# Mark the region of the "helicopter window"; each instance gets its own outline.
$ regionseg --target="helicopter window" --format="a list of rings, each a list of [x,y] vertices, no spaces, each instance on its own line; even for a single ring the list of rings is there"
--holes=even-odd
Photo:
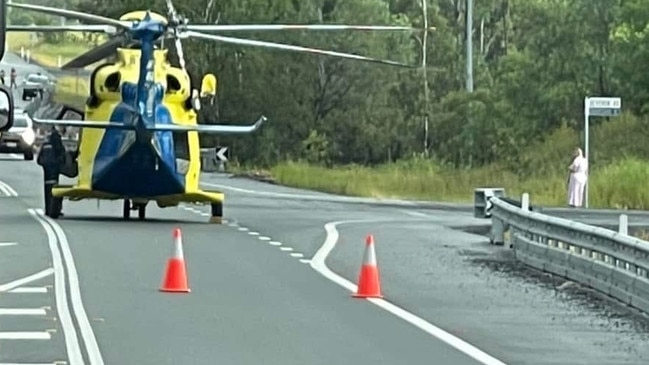
[[[167,87],[167,91],[168,93],[175,92],[181,89],[181,85],[178,79],[175,77],[171,75],[167,75],[166,77]]]
[[[174,150],[176,158],[179,159],[189,160],[189,153],[188,136],[187,132],[172,132],[173,134]]]
[[[106,78],[105,85],[108,90],[112,92],[115,92],[119,90],[120,80],[120,73],[116,72],[111,74]]]

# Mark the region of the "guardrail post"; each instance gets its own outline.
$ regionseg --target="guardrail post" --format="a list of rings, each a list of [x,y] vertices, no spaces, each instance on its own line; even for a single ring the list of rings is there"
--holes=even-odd
[[[527,211],[529,211],[529,194],[527,193],[523,193],[522,196],[521,205],[521,209]]]
[[[217,171],[218,168],[216,158],[216,148],[201,148],[200,151],[201,167],[201,171],[210,172]]]
[[[500,219],[492,217],[492,221],[490,233],[490,240],[491,244],[498,245],[504,245],[505,223]]]
[[[618,230],[620,234],[628,235],[628,216],[625,214],[621,214],[619,217],[619,228]]]

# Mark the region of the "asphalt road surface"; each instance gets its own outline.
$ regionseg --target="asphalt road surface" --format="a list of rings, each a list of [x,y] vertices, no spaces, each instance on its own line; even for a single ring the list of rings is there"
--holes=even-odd
[[[452,228],[485,224],[466,212],[334,202],[308,197],[320,194],[206,173],[203,188],[226,191],[225,225],[207,224],[208,207],[148,208],[146,222],[121,220],[121,202],[64,202],[65,218],[54,221],[42,216],[42,174],[34,161],[24,161],[15,156],[0,154],[0,363],[49,364],[62,361],[73,364],[383,364],[508,365],[646,364],[649,359],[648,320],[620,306],[560,280],[555,280],[517,265],[508,249],[489,245],[487,238]],[[191,294],[170,294],[158,292],[166,262],[172,251],[172,229],[181,227]],[[374,234],[384,300],[351,298],[361,264],[366,234]]]
[[[551,282],[515,265],[507,249],[490,246],[485,238],[447,227],[482,223],[466,213],[404,209],[259,196],[253,192],[309,194],[271,185],[215,175],[205,175],[205,188],[229,186],[225,211],[227,225],[207,224],[207,207],[148,208],[149,222],[121,221],[121,202],[65,202],[65,217],[55,222],[44,217],[37,210],[42,207],[41,174],[35,163],[7,157],[0,161],[0,187],[1,257],[0,332],[0,363],[51,363],[62,360],[72,364],[77,353],[89,363],[196,364],[228,363],[305,364],[345,363],[378,364],[646,364],[649,352],[642,319],[608,301],[573,290],[570,285]],[[366,234],[374,234],[385,300],[364,300],[350,297],[361,263]],[[164,267],[172,249],[172,228],[181,227],[191,294],[169,294],[158,292]],[[41,279],[16,286],[7,283],[40,273]],[[20,336],[24,339],[1,339]]]

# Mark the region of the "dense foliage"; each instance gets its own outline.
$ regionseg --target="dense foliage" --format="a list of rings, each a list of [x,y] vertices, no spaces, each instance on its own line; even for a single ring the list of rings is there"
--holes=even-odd
[[[302,54],[194,40],[185,41],[185,55],[198,81],[204,72],[215,72],[219,80],[218,98],[202,113],[203,122],[250,123],[263,113],[270,119],[267,125],[254,136],[222,138],[218,143],[232,146],[232,154],[242,161],[269,166],[288,159],[328,164],[355,163],[376,164],[422,153],[451,166],[482,166],[496,162],[509,167],[523,168],[530,163],[523,152],[563,127],[583,131],[583,100],[586,95],[621,96],[625,111],[638,117],[639,131],[645,131],[649,77],[643,69],[649,57],[648,34],[649,9],[642,0],[476,0],[473,17],[474,91],[468,94],[465,85],[465,0],[428,0],[428,23],[437,29],[429,34],[426,72],[430,90],[426,104],[422,69],[408,69]],[[305,23],[408,24],[421,28],[424,20],[420,0],[187,0],[174,2],[178,10],[194,22],[227,24],[242,23]],[[325,48],[416,64],[421,64],[421,34],[398,33],[306,32],[237,32],[228,35]],[[164,0],[83,0],[72,7],[115,18],[130,10],[150,8],[165,14]],[[625,151],[644,158],[644,144],[624,145]],[[430,124],[427,142],[424,122],[426,113]],[[570,146],[565,151],[551,151],[569,158]],[[594,117],[592,124],[612,122]]]

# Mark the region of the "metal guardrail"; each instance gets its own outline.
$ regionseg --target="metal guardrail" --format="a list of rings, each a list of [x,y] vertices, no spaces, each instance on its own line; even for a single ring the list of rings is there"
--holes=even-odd
[[[627,235],[627,215],[622,215],[620,219],[620,233],[610,230],[543,214],[529,210],[529,195],[523,194],[520,207],[509,203],[502,198],[488,192],[484,195],[484,215],[491,217],[492,223],[490,235],[491,242],[495,244],[504,244],[507,231],[509,236],[509,243],[514,250],[516,259],[534,268],[561,276],[587,286],[617,299],[639,310],[649,313],[649,242]]]

